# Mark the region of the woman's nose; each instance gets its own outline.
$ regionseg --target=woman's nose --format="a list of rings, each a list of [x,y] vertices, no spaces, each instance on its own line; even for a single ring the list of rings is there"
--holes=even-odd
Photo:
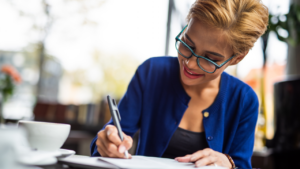
[[[186,61],[185,62],[189,69],[197,70],[199,68],[197,62],[197,58],[194,56],[190,57],[192,58],[186,59]]]

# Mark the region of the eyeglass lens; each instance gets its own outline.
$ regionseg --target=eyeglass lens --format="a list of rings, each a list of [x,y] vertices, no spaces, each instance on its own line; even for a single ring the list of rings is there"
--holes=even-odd
[[[193,54],[192,53],[191,51],[186,45],[179,41],[177,41],[176,44],[176,48],[180,55],[186,58],[191,58]],[[203,69],[208,72],[214,72],[216,68],[216,66],[207,60],[199,57],[197,57],[198,66],[202,69]]]

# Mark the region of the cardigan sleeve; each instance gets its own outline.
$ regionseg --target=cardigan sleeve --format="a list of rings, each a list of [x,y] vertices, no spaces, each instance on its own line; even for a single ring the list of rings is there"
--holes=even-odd
[[[121,123],[122,130],[124,133],[132,137],[140,127],[140,119],[142,107],[143,99],[142,100],[143,92],[143,88],[145,85],[145,80],[147,77],[147,72],[148,62],[146,61],[138,68],[130,82],[127,90],[125,94],[120,101],[118,106],[121,118],[120,125]],[[91,156],[100,156],[99,152],[98,154],[96,143],[97,137],[97,135],[92,141],[90,146]],[[113,122],[111,118],[110,121],[100,130],[102,130],[109,124],[113,124]]]
[[[254,141],[255,133],[256,121],[257,123],[259,104],[258,99],[256,93],[251,89],[244,95],[243,102],[242,113],[238,126],[238,128],[234,137],[234,140],[230,150],[229,154],[233,159],[235,163],[235,165],[239,168],[252,168],[251,165],[251,157],[253,153]]]

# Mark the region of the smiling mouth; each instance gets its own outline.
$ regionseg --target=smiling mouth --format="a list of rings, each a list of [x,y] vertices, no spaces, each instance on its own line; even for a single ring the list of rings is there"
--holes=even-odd
[[[186,68],[186,70],[189,74],[194,75],[196,75],[191,72]]]
[[[191,71],[185,66],[183,66],[185,71],[189,74],[195,76],[202,76],[204,74],[198,74]]]
[[[184,68],[189,74],[194,75],[204,75],[202,74],[198,74],[192,71],[185,65],[184,60],[183,63],[182,63]]]

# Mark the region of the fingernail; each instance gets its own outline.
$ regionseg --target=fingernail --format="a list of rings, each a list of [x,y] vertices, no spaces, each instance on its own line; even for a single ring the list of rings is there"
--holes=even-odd
[[[121,145],[119,148],[119,152],[122,153],[124,153],[126,150],[125,146]]]
[[[107,132],[107,136],[109,136],[112,132],[113,131],[109,130]]]
[[[195,157],[191,157],[190,159],[191,161],[195,161],[197,159]]]
[[[178,157],[176,157],[175,160],[178,161]]]

